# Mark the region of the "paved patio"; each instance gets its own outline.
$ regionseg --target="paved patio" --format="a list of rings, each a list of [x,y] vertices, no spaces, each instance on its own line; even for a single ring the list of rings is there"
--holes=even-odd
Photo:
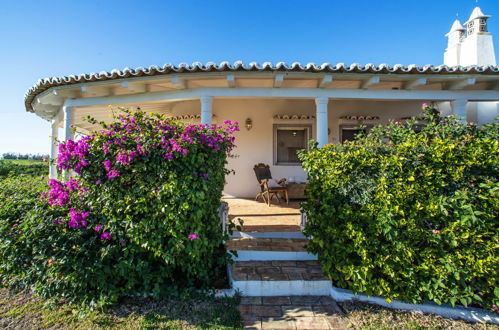
[[[260,201],[254,201],[253,199],[231,198],[223,198],[229,205],[229,220],[233,221],[237,224],[237,219],[240,218],[244,221],[243,231],[248,232],[296,232],[300,231],[300,202],[294,201],[290,201],[288,205],[284,202],[278,203],[274,200],[270,206]]]

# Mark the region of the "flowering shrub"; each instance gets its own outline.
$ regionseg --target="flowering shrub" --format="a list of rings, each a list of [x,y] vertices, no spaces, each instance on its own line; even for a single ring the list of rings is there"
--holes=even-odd
[[[416,303],[430,300],[439,303],[474,305],[490,309],[499,303],[499,295],[497,271],[499,267],[499,234],[498,230],[499,200],[499,124],[490,124],[480,128],[470,123],[466,125],[452,117],[441,118],[436,108],[425,106],[424,111],[427,123],[418,134],[413,129],[415,121],[391,123],[384,127],[378,127],[354,141],[340,145],[331,145],[302,154],[303,166],[307,170],[310,184],[307,190],[308,201],[302,206],[309,217],[304,232],[313,238],[308,246],[311,252],[317,254],[327,273],[337,286],[370,295],[377,295]]]
[[[100,303],[110,302],[125,294],[153,294],[157,296],[178,292],[187,288],[204,288],[217,278],[231,257],[222,246],[227,234],[222,232],[217,213],[227,171],[225,167],[227,157],[234,146],[233,132],[238,130],[237,123],[225,122],[223,126],[185,125],[160,116],[124,110],[112,124],[101,123],[103,129],[77,141],[70,140],[59,145],[58,167],[78,174],[66,182],[49,180],[49,190],[40,197],[42,201],[36,211],[26,216],[22,241],[29,247],[32,257],[27,281],[34,284],[39,293],[49,296],[58,295],[73,301]]]

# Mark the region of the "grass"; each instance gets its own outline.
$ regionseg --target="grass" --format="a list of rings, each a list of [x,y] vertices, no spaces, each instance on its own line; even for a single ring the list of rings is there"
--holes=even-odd
[[[11,164],[24,165],[43,164],[47,164],[47,162],[43,162],[42,160],[22,159],[0,159],[0,164]]]
[[[23,292],[12,293],[7,289],[0,289],[0,328],[9,329],[39,329],[46,328],[69,329],[225,329],[242,329],[241,317],[237,308],[239,302],[239,298],[217,298],[201,296],[188,299],[173,298],[160,300],[139,297],[123,299],[116,307],[105,312],[94,312],[87,314],[81,314],[65,305],[55,305],[50,302]],[[469,323],[464,321],[447,319],[439,316],[423,314],[415,312],[395,310],[353,301],[338,304],[344,313],[338,315],[347,328],[369,330],[392,329],[406,329],[410,330],[425,329],[499,329],[499,327],[489,324]]]
[[[337,303],[344,312],[342,319],[344,323],[350,328],[355,329],[371,330],[390,329],[406,329],[410,330],[429,329],[451,329],[455,330],[482,329],[499,329],[499,327],[491,324],[470,323],[462,320],[452,320],[435,315],[425,314],[415,312],[389,309],[384,307],[354,301],[350,302]]]
[[[238,298],[217,298],[201,296],[188,299],[173,298],[160,300],[139,297],[123,299],[116,307],[105,312],[94,312],[87,314],[81,314],[65,305],[54,305],[47,301],[23,292],[14,293],[6,289],[0,289],[0,328],[13,328],[32,329],[47,328],[70,329],[158,329],[242,329],[241,317],[237,308]]]
[[[48,175],[49,166],[48,162],[46,162],[35,160],[22,160],[0,159],[0,178],[10,176],[26,175],[31,176],[44,176]]]

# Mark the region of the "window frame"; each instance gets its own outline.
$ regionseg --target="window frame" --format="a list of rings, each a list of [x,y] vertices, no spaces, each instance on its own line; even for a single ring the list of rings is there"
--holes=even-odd
[[[340,125],[339,126],[339,140],[340,144],[342,144],[346,141],[343,140],[343,130],[353,130],[360,131],[359,126],[365,126],[364,131],[365,132],[367,132],[375,126],[372,124],[342,124]]]
[[[307,138],[305,145],[305,150],[309,150],[308,146],[308,142],[313,138],[312,131],[312,124],[273,124],[273,165],[278,166],[301,166],[301,162],[277,162],[277,134],[278,130],[304,130]]]

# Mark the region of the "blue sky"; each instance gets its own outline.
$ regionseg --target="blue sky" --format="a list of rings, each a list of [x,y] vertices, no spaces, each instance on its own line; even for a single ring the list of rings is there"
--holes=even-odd
[[[4,1],[0,2],[1,77],[0,82],[0,152],[49,153],[49,123],[24,110],[24,94],[39,78],[102,71],[117,68],[210,61],[302,62],[415,64],[442,64],[446,40],[444,34],[448,32],[458,12],[462,22],[466,21],[476,4],[475,0],[417,0],[283,1],[238,1],[234,0],[190,1],[111,1],[49,1]],[[489,22],[489,31],[499,38],[499,0],[480,0],[479,5],[486,14],[493,16]]]

